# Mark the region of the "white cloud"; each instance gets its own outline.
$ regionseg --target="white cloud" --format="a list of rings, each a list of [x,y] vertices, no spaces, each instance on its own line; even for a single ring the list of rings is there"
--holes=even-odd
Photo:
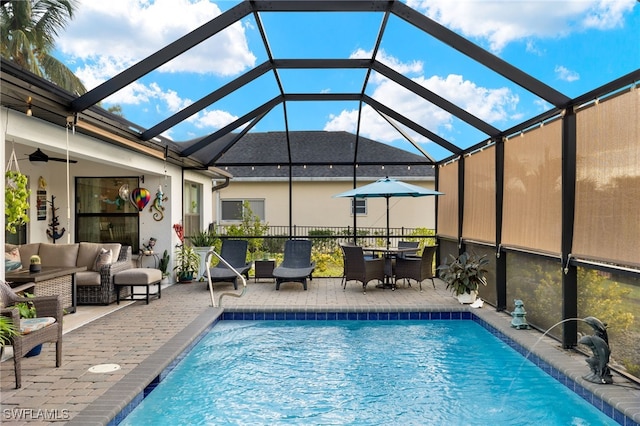
[[[457,105],[483,120],[492,123],[513,119],[519,98],[507,88],[489,88],[481,87],[459,75],[452,74],[445,77],[435,76],[427,77],[423,76],[413,77],[413,81]],[[450,114],[383,76],[373,73],[371,81],[375,86],[371,97],[433,132],[451,140],[455,139],[452,133],[453,118]],[[398,132],[394,129],[376,112],[367,105],[362,112],[361,134],[379,141],[388,142],[398,140]],[[356,110],[345,111],[330,117],[324,128],[328,131],[341,130],[355,132],[358,114]],[[422,66],[417,67],[415,63],[401,64],[396,58],[386,57],[386,61],[397,64],[398,69],[411,70],[415,72],[422,71]],[[412,137],[419,141],[426,141],[424,137],[409,130]]]
[[[73,19],[57,41],[57,48],[67,57],[66,62],[77,66],[75,72],[89,90],[95,87],[221,14],[219,6],[206,0],[149,0],[105,1],[82,0]],[[249,49],[242,22],[237,22],[214,36],[167,63],[158,69],[159,73],[175,73],[182,72],[223,76],[236,75],[255,65],[256,58]],[[149,109],[165,116],[176,112],[192,103],[191,99],[183,98],[174,90],[164,87],[159,82],[137,80],[104,100],[104,104],[139,105],[150,103]],[[216,113],[209,113],[200,118],[200,125],[219,122],[211,117]],[[198,115],[191,120],[198,121]]]
[[[554,69],[554,71],[556,74],[558,79],[565,81],[570,82],[576,81],[580,79],[580,75],[576,72],[568,69],[564,66],[556,65]]]
[[[121,70],[145,58],[221,14],[217,5],[206,0],[156,0],[152,2],[137,0],[103,2],[99,1],[83,0],[76,15],[58,40],[57,45],[63,53],[75,59],[90,62],[107,60],[114,63]],[[255,64],[255,56],[249,51],[242,22],[237,22],[162,67],[163,72],[176,72],[185,71],[197,73],[211,73],[224,76],[236,74]]]
[[[608,29],[621,25],[625,14],[633,9],[636,0],[550,0],[546,1],[536,0],[487,1],[415,0],[408,0],[407,4],[431,18],[450,28],[460,32],[466,36],[487,40],[492,51],[500,52],[508,43],[533,37],[542,38],[562,37],[569,33],[591,28]]]
[[[208,128],[219,129],[225,126],[239,118],[225,111],[217,110],[212,111],[204,111],[201,115],[200,113],[195,121],[196,128]]]

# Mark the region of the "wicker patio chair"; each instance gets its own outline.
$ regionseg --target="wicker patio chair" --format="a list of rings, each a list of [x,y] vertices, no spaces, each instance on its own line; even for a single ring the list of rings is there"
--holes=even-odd
[[[220,256],[242,275],[248,280],[248,273],[251,267],[251,263],[246,261],[248,245],[247,240],[224,240],[221,249]],[[212,283],[217,282],[232,282],[235,290],[239,289],[237,281],[238,276],[221,261],[215,267],[207,269]],[[206,286],[208,290],[208,280]]]
[[[15,294],[9,285],[0,279],[0,300],[2,308],[0,314],[7,316],[11,319],[14,324],[20,324],[21,320],[17,309],[10,307],[20,302],[32,302],[36,309],[37,318],[50,317],[55,318],[55,322],[44,327],[27,333],[21,333],[11,338],[11,344],[13,348],[13,353],[16,388],[21,388],[21,360],[30,350],[39,345],[47,342],[56,343],[56,367],[60,367],[62,359],[62,328],[63,308],[58,296],[38,296],[30,298],[21,297]]]
[[[341,245],[344,256],[344,270],[342,283],[344,291],[348,281],[354,280],[363,283],[363,293],[366,293],[366,288],[369,281],[376,279],[384,283],[385,275],[385,258],[380,258],[366,259],[364,255],[362,247],[350,245]]]
[[[410,284],[411,279],[416,280],[419,284],[421,292],[422,290],[422,281],[426,279],[431,279],[435,290],[435,284],[434,280],[435,274],[433,264],[436,251],[436,246],[429,246],[424,248],[421,257],[417,258],[411,257],[400,258],[396,259],[395,272],[395,279],[396,283],[400,279],[408,279]]]
[[[276,290],[279,290],[281,282],[299,282],[303,284],[304,290],[307,290],[307,278],[312,279],[312,274],[315,268],[315,262],[311,262],[311,256],[312,242],[309,240],[298,239],[296,240],[288,240],[285,242],[284,257],[283,261],[278,267],[274,268],[273,275],[276,281]]]

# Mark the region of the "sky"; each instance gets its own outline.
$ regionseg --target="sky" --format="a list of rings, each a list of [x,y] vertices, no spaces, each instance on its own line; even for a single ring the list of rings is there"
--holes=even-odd
[[[569,97],[574,98],[640,68],[640,2],[633,0],[515,0],[505,1],[465,0],[406,0],[406,4]],[[74,18],[59,35],[55,55],[80,77],[89,90],[240,3],[236,1],[182,0],[81,0]],[[376,59],[499,129],[506,130],[551,108],[550,104],[396,17],[389,19]],[[125,117],[145,130],[269,59],[255,18],[251,15],[102,101],[104,109],[117,104]],[[318,58],[323,59],[367,58],[371,55],[382,20],[381,13],[260,13],[271,52],[276,59]],[[439,136],[463,148],[485,141],[488,136],[413,94],[380,74],[372,73],[364,93],[403,114]],[[274,73],[267,73],[247,86],[213,104],[162,134],[177,142],[211,134],[280,94]],[[286,115],[290,130],[357,131],[358,102],[287,102]],[[360,93],[365,81],[365,70],[332,70],[281,70],[279,77],[286,93]],[[367,105],[362,110],[360,135],[415,152],[399,132]],[[251,131],[284,131],[285,108],[278,106],[260,121]],[[437,160],[447,157],[451,153],[409,129],[403,129]]]

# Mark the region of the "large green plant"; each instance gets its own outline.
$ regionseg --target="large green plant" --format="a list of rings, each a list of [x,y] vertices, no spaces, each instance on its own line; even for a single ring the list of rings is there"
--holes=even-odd
[[[193,247],[188,245],[182,245],[177,247],[176,254],[176,265],[173,270],[177,270],[178,274],[189,273],[193,274],[198,272],[200,263],[200,257],[195,251]]]
[[[10,318],[4,315],[0,315],[0,346],[4,346],[11,343],[11,338],[19,334],[19,333],[15,326]]]
[[[269,229],[269,224],[263,224],[258,216],[254,214],[248,201],[244,201],[243,208],[242,222],[238,225],[233,225],[227,228],[227,235],[233,237],[254,237],[252,238],[248,238],[248,250],[255,259],[255,254],[263,250],[264,242],[264,238],[255,238],[265,235]]]
[[[29,207],[29,202],[30,191],[28,188],[28,180],[26,176],[18,171],[10,170],[5,173],[5,223],[6,230],[12,233],[16,233],[18,227],[28,222],[29,218],[27,214]]]
[[[490,262],[485,256],[479,256],[465,252],[458,257],[450,256],[452,260],[451,263],[438,266],[439,276],[447,285],[446,289],[451,289],[455,295],[460,295],[466,293],[477,292],[479,285],[487,285],[485,274],[489,271],[483,267]]]
[[[192,236],[187,238],[194,247],[215,247],[219,245],[219,239],[215,232],[211,231],[201,231]]]

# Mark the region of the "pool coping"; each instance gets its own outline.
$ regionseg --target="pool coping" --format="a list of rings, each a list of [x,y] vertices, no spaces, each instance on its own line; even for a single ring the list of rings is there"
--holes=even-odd
[[[631,389],[613,385],[600,385],[581,379],[589,370],[583,355],[562,348],[560,343],[536,330],[517,330],[510,326],[511,316],[491,308],[473,309],[467,306],[436,306],[425,308],[354,307],[342,308],[317,306],[304,308],[288,307],[252,308],[240,307],[210,308],[201,314],[179,333],[174,336],[157,351],[142,362],[98,399],[90,404],[70,421],[68,425],[118,425],[144,398],[199,341],[209,329],[221,320],[280,320],[289,319],[312,320],[334,320],[343,319],[366,320],[388,320],[405,319],[434,320],[438,319],[453,320],[471,319],[477,322],[529,359],[543,370],[620,424],[626,426],[640,426],[640,389]],[[624,377],[614,375],[615,384],[627,382]]]

